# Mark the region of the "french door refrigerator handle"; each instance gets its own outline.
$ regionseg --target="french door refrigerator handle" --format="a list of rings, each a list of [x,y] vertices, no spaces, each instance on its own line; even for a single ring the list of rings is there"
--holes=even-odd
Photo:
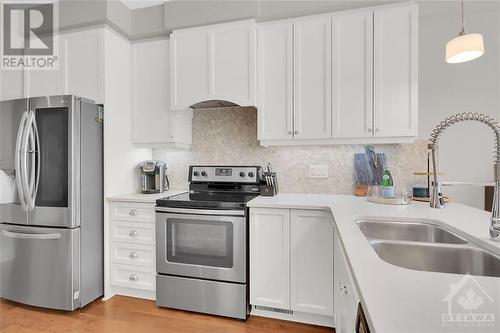
[[[32,166],[31,170],[31,174],[28,174],[28,152],[29,144],[34,142],[34,136],[32,128],[32,124],[34,119],[34,114],[31,110],[29,112],[21,143],[21,178],[21,183],[25,197],[27,210],[30,211],[33,209],[32,196],[32,192],[34,188],[33,180],[35,174]]]
[[[33,128],[35,137],[35,141],[34,148],[38,162],[38,163],[33,162],[35,163],[37,167],[36,172],[36,178],[34,191],[33,196],[33,209],[34,207],[38,190],[39,182],[40,178],[41,160],[41,149],[39,136],[38,129],[35,116],[34,111],[32,111],[34,115],[33,116]]]
[[[55,234],[39,234],[21,233],[2,230],[2,234],[7,237],[11,238],[20,239],[44,240],[54,240],[62,238],[61,234],[53,233]]]
[[[21,206],[24,211],[27,211],[26,203],[26,199],[23,188],[22,183],[22,177],[23,179],[21,164],[21,142],[24,135],[26,125],[26,121],[28,116],[28,111],[25,111],[22,116],[19,126],[17,135],[15,153],[15,165],[16,185]]]
[[[30,211],[34,209],[36,196],[38,188],[38,184],[40,169],[40,153],[39,148],[37,152],[37,147],[39,144],[38,130],[36,124],[35,113],[31,110],[27,129],[29,133],[27,144],[27,151],[30,155],[30,163],[31,161],[30,174],[28,180],[28,202],[27,206]],[[38,155],[38,166],[36,163],[36,155]]]

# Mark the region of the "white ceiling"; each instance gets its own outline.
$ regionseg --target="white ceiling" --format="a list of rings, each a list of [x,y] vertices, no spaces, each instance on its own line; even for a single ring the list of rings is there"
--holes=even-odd
[[[166,1],[156,0],[121,0],[128,8],[133,10],[134,9],[150,7],[154,6],[159,5],[165,2]]]

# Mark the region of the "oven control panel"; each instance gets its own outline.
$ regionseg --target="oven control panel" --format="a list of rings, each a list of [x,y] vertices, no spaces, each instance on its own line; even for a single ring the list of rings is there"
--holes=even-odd
[[[188,178],[190,182],[220,182],[243,183],[259,183],[259,175],[260,167],[256,166],[190,166],[189,171],[189,176]]]

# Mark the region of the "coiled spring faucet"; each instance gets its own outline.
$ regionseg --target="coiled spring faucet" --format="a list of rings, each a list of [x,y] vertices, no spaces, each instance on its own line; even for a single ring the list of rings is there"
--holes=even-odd
[[[454,124],[466,121],[475,121],[483,123],[489,126],[494,131],[495,137],[494,160],[494,173],[495,181],[492,211],[492,216],[490,220],[490,235],[493,240],[500,241],[500,125],[495,119],[485,114],[473,113],[462,113],[451,116],[445,119],[433,130],[428,148],[432,150],[433,184],[433,188],[430,202],[430,206],[434,208],[444,208],[445,204],[444,197],[441,190],[441,184],[439,180],[439,173],[437,159],[437,154],[439,139],[440,135],[448,128]]]

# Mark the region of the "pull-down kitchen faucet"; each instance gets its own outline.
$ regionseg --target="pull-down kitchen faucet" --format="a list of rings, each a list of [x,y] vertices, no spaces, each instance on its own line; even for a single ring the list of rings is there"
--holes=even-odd
[[[430,202],[430,206],[434,208],[444,208],[445,204],[444,197],[441,190],[441,183],[438,178],[437,152],[440,135],[448,128],[454,124],[466,121],[477,121],[485,124],[492,128],[495,134],[494,161],[494,175],[495,179],[494,186],[494,191],[491,222],[490,229],[490,235],[493,240],[500,241],[500,126],[497,121],[493,118],[484,114],[472,113],[460,113],[447,118],[440,123],[433,131],[428,148],[432,150],[433,182],[433,188]]]

